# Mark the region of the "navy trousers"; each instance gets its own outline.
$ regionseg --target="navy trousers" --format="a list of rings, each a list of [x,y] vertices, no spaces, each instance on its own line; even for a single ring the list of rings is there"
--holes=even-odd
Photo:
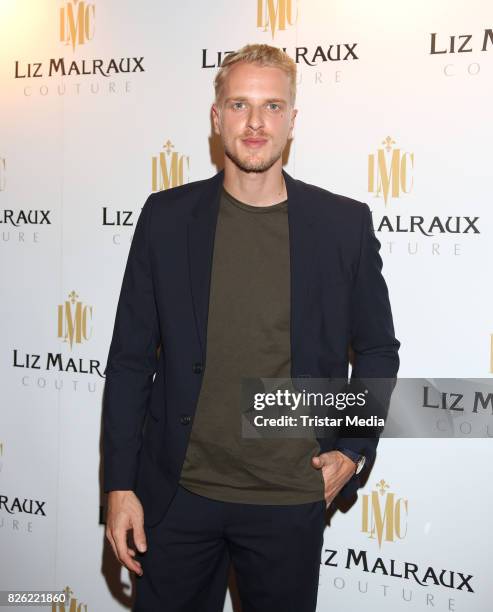
[[[198,495],[178,485],[178,490],[162,520],[154,527],[145,527],[148,551],[135,554],[142,566],[143,576],[136,576],[136,595],[134,612],[222,612],[227,589],[230,564],[234,567],[242,612],[315,612],[316,607],[326,510],[325,501],[291,505],[264,505],[222,502]]]

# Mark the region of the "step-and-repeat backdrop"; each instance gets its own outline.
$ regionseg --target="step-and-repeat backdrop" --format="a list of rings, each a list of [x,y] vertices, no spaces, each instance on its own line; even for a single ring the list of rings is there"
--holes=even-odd
[[[222,161],[210,119],[214,74],[226,54],[248,42],[264,42],[284,48],[298,63],[298,118],[286,168],[293,176],[370,204],[392,302],[397,337],[402,342],[400,377],[488,377],[492,375],[491,206],[492,157],[493,5],[488,0],[220,0],[213,2],[193,0],[0,0],[0,201],[1,266],[0,589],[67,589],[71,603],[56,610],[107,612],[131,606],[135,580],[117,564],[105,543],[100,461],[101,407],[105,366],[123,272],[136,220],[149,193],[213,175]],[[492,494],[490,468],[493,455],[489,439],[382,439],[374,469],[351,510],[334,514],[326,528],[320,579],[319,610],[488,611],[493,604],[490,559]],[[228,592],[225,611],[234,606]]]

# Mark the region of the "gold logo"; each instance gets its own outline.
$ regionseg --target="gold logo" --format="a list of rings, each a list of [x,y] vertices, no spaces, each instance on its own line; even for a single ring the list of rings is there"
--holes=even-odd
[[[292,26],[297,22],[298,14],[297,0],[257,0],[257,27],[262,29],[264,32],[271,31],[273,40],[277,30],[286,30],[288,25]],[[293,17],[293,3],[296,3],[296,13]]]
[[[95,21],[95,4],[87,2],[84,0],[72,0],[66,2],[60,9],[60,41],[67,45],[71,45],[74,51],[77,45],[82,45],[93,39],[94,35]]]
[[[185,169],[188,172],[190,168],[190,158],[177,152],[172,150],[174,146],[169,139],[163,146],[165,152],[161,152],[157,155],[152,157],[152,192],[159,191],[178,186],[188,182],[188,174],[185,182]]]
[[[389,135],[381,142],[384,146],[368,156],[368,191],[378,197],[382,195],[386,206],[390,198],[398,198],[403,194],[408,194],[412,191],[413,185],[414,153],[405,152],[398,148],[393,148],[396,143]]]
[[[1,157],[0,158],[0,191],[4,191],[5,190],[6,182],[6,159]]]
[[[368,534],[369,539],[377,538],[380,549],[383,540],[390,542],[394,542],[398,539],[403,540],[407,533],[408,500],[400,497],[396,498],[393,492],[387,491],[389,485],[382,479],[376,485],[377,490],[373,490],[370,494],[366,494],[362,496],[363,509],[362,516],[362,526],[361,531]]]
[[[52,603],[52,612],[88,612],[88,605],[77,601],[77,598],[73,597],[74,592],[67,585],[63,591],[65,595],[65,602]]]
[[[74,290],[69,295],[69,299],[63,304],[58,305],[58,337],[63,339],[63,342],[68,342],[72,348],[74,342],[79,344],[90,339],[92,332],[92,326],[89,330],[88,324],[92,319],[92,306],[85,305],[78,300],[78,296]]]

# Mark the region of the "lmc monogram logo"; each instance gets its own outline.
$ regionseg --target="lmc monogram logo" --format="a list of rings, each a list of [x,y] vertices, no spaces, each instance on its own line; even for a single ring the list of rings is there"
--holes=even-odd
[[[297,0],[257,0],[257,27],[266,32],[270,29],[273,40],[277,30],[287,30],[287,25],[292,26],[296,23],[298,16]],[[293,15],[293,3],[297,14]]]
[[[63,339],[63,342],[68,342],[71,349],[74,342],[80,345],[83,341],[87,341],[91,337],[92,327],[89,329],[88,323],[92,320],[92,306],[84,305],[80,300],[79,302],[77,292],[73,291],[69,294],[69,299],[63,304],[58,304],[58,337]]]
[[[74,595],[74,591],[67,585],[63,591],[65,597],[65,601],[63,602],[52,603],[52,612],[88,612],[88,605],[85,603],[79,602],[77,598]]]
[[[65,2],[64,6],[60,7],[60,41],[67,45],[71,45],[74,51],[77,45],[82,45],[93,39],[94,35],[95,21],[95,4],[86,2],[83,0],[73,0],[70,2]]]
[[[412,191],[413,185],[414,153],[405,152],[399,148],[393,148],[396,143],[389,135],[382,142],[384,147],[378,149],[376,153],[371,153],[368,157],[368,192],[373,193],[376,198],[382,195],[386,206],[390,198],[398,198],[403,194],[408,194]]]
[[[182,185],[186,182],[188,182],[188,172],[190,168],[190,157],[182,154],[177,151],[173,151],[174,147],[173,143],[168,139],[163,146],[165,152],[161,152],[157,155],[152,157],[152,191],[154,192],[163,190]],[[187,176],[185,181],[185,169],[187,172]]]
[[[408,500],[400,497],[396,498],[394,493],[386,490],[390,487],[382,478],[376,485],[378,490],[374,490],[369,494],[362,495],[362,526],[361,531],[368,534],[369,539],[373,539],[376,537],[380,548],[383,540],[389,542],[393,542],[398,539],[403,540],[407,533]]]

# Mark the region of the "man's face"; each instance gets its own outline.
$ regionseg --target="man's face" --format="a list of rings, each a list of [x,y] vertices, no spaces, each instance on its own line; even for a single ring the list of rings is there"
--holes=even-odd
[[[264,66],[243,62],[239,62],[231,67],[224,83],[221,98],[212,108],[215,133],[221,136],[226,156],[239,168],[246,172],[263,172],[269,169],[281,156],[287,141],[291,137],[297,112],[290,104],[289,76],[278,67]]]

